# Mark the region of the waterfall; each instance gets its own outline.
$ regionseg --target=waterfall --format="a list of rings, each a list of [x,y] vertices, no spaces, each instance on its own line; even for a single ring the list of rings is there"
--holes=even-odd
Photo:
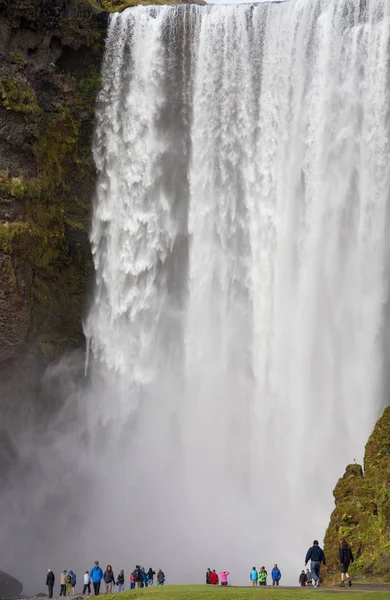
[[[232,583],[245,582],[251,566],[278,562],[284,572],[295,576],[313,539],[322,537],[332,508],[332,489],[346,464],[362,457],[365,442],[386,398],[386,329],[389,294],[388,235],[389,155],[389,62],[390,4],[385,0],[292,0],[280,4],[136,7],[111,16],[98,103],[94,151],[98,180],[91,239],[96,271],[96,288],[85,330],[90,341],[92,396],[85,408],[92,430],[100,424],[93,446],[103,471],[115,473],[115,494],[102,488],[95,503],[123,521],[131,560],[164,567],[171,581],[198,581],[208,566],[232,571]],[[108,531],[105,544],[114,547],[117,541]]]

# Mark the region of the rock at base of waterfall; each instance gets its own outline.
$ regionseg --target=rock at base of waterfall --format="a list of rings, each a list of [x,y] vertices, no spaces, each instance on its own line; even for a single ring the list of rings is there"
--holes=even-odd
[[[22,583],[12,576],[0,570],[0,598],[11,598],[20,597],[23,587]]]

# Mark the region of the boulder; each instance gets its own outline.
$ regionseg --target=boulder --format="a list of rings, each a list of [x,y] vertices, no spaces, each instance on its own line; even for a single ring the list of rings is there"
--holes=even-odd
[[[18,598],[21,594],[23,588],[22,583],[12,576],[0,570],[0,596],[2,599],[7,598]]]

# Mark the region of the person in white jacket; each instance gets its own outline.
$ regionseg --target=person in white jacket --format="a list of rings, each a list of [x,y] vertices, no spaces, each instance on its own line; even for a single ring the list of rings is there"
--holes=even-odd
[[[83,595],[86,595],[87,590],[89,596],[91,593],[91,581],[89,573],[89,571],[86,571],[84,575],[83,582],[84,583],[83,588]]]

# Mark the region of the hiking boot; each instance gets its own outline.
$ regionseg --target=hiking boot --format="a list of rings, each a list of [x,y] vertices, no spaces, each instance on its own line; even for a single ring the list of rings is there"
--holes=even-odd
[[[348,586],[352,586],[352,582],[350,576],[348,579]]]

